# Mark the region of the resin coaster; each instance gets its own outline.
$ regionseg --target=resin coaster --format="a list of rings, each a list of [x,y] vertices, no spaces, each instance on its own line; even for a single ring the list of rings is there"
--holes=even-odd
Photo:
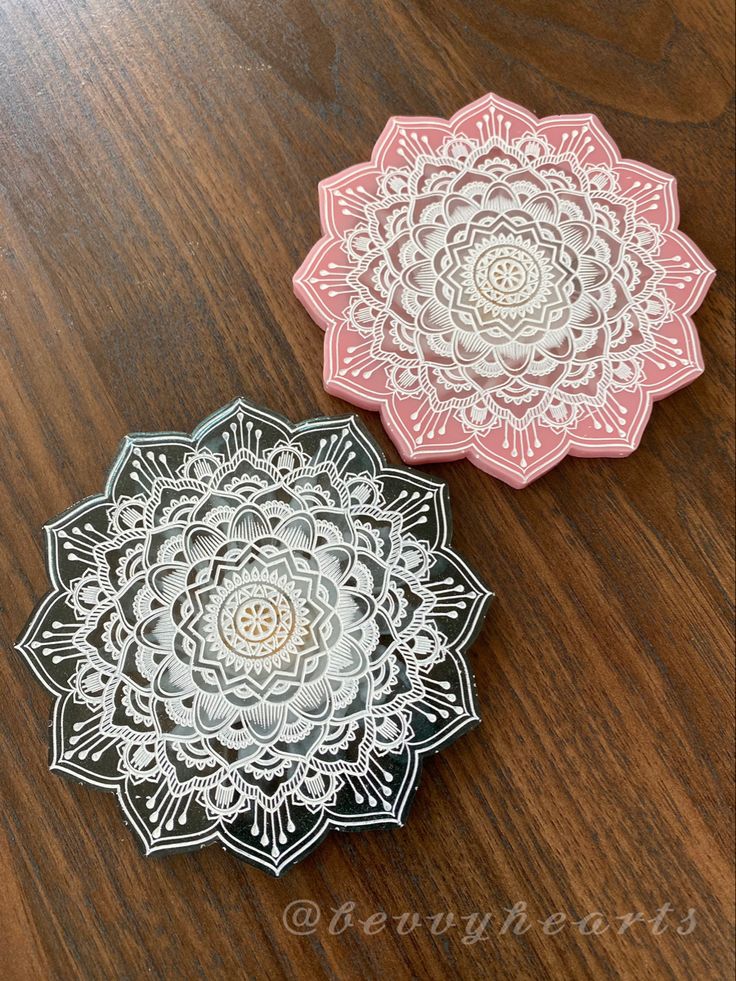
[[[596,116],[585,115],[537,118],[526,109],[489,94],[450,118],[391,118],[368,161],[320,183],[319,194],[323,235],[294,277],[294,290],[318,324],[325,329],[325,388],[362,407],[378,410],[404,461],[415,463],[465,458],[517,488],[529,484],[569,453],[578,456],[624,456],[637,447],[654,402],[694,379],[703,369],[697,335],[689,315],[699,306],[715,272],[696,246],[677,229],[679,215],[674,177],[622,157]]]
[[[36,610],[17,646],[55,698],[50,768],[116,795],[147,854],[193,849],[215,841],[271,873],[278,875],[312,849],[331,827],[343,830],[402,824],[417,785],[423,755],[437,751],[477,723],[473,679],[462,654],[478,630],[491,595],[450,547],[450,515],[445,485],[416,473],[391,467],[354,417],[315,419],[296,425],[239,399],[204,421],[193,433],[136,434],[124,440],[102,495],[84,500],[46,526],[47,562],[53,588]]]

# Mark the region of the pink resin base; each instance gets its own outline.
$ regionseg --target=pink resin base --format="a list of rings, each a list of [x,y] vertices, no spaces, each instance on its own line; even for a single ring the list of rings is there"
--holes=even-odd
[[[715,271],[696,246],[678,229],[679,215],[675,179],[644,164],[624,159],[596,116],[576,115],[540,118],[491,93],[461,110],[448,120],[426,117],[390,118],[369,160],[319,183],[322,235],[294,276],[294,291],[325,333],[325,389],[361,407],[377,411],[405,462],[418,463],[468,458],[478,467],[521,489],[566,456],[626,456],[637,447],[655,402],[690,382],[704,370],[692,313],[701,304]]]

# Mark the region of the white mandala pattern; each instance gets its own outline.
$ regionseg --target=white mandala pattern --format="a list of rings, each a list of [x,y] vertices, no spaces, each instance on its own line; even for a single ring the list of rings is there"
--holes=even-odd
[[[142,434],[125,440],[102,495],[83,502],[47,525],[48,566],[54,588],[37,609],[17,647],[55,696],[51,768],[116,793],[147,853],[195,848],[217,840],[242,857],[277,875],[299,860],[333,827],[344,829],[402,823],[417,783],[422,756],[443,746],[476,723],[473,683],[462,653],[478,629],[490,594],[449,546],[449,514],[444,485],[402,469],[391,469],[354,418],[313,420],[297,426],[239,400],[203,422],[193,434]]]
[[[364,202],[364,219],[352,227],[345,243],[352,266],[345,279],[355,296],[348,316],[353,327],[369,340],[371,356],[387,365],[394,390],[409,397],[420,395],[440,416],[450,404],[468,432],[484,433],[501,425],[521,429],[535,423],[564,429],[574,427],[582,414],[602,407],[610,394],[635,382],[642,372],[642,356],[655,350],[655,331],[672,313],[662,284],[667,272],[657,260],[662,235],[644,217],[634,221],[631,204],[620,194],[615,174],[597,168],[592,172],[570,155],[556,153],[543,139],[506,141],[494,136],[487,141],[449,139],[436,156],[418,154],[412,166],[387,171],[374,201]]]

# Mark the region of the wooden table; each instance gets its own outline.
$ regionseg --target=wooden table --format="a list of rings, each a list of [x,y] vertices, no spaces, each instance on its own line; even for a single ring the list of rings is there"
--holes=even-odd
[[[0,972],[11,978],[425,978],[726,978],[732,975],[732,658],[730,638],[732,507],[732,5],[726,0],[473,3],[139,0],[3,0],[0,9],[0,344],[2,628],[0,766],[2,809]],[[291,292],[291,275],[318,234],[317,181],[366,156],[389,114],[446,114],[490,89],[542,113],[594,111],[626,154],[678,175],[683,228],[718,267],[719,275],[697,318],[708,370],[699,381],[656,407],[639,451],[626,460],[567,460],[526,491],[516,492],[464,462],[425,468],[448,481],[454,505],[456,546],[497,591],[498,600],[472,654],[484,724],[428,764],[410,820],[404,830],[333,836],[281,881],[216,850],[146,861],[123,823],[114,798],[52,776],[45,761],[49,699],[11,648],[33,605],[47,588],[40,532],[43,521],[100,487],[121,436],[130,431],[185,429],[239,393],[297,418],[349,409],[321,389],[322,335]],[[470,943],[473,924],[400,935],[395,919],[373,936],[357,921],[377,912],[490,916],[483,940]],[[322,919],[311,934],[298,937],[284,925],[283,909],[302,898],[318,905]],[[399,459],[374,414],[360,413],[392,461]],[[502,927],[515,904],[526,904],[525,931]],[[332,916],[353,902],[353,925]]]

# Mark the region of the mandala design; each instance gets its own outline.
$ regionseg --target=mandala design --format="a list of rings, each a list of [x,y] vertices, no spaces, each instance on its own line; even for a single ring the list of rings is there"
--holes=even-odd
[[[595,116],[536,117],[519,106],[489,94],[450,119],[394,118],[386,126],[369,163],[353,167],[319,185],[323,234],[293,279],[297,295],[325,331],[325,388],[363,407],[378,409],[404,460],[415,462],[466,457],[515,487],[525,486],[566,455],[625,456],[637,446],[655,400],[686,384],[703,371],[697,335],[689,315],[699,306],[715,270],[677,226],[679,217],[674,178],[642,164],[624,159]]]
[[[169,433],[130,436],[124,441],[103,494],[80,503],[47,526],[47,558],[53,589],[40,604],[17,647],[55,696],[51,768],[117,794],[124,812],[148,853],[190,849],[215,841],[276,875],[304,856],[328,831],[402,823],[417,784],[422,759],[476,724],[473,681],[462,654],[477,631],[490,595],[450,546],[450,520],[445,485],[418,474],[391,468],[354,418],[313,420],[296,426],[239,400],[202,423],[192,435]]]

